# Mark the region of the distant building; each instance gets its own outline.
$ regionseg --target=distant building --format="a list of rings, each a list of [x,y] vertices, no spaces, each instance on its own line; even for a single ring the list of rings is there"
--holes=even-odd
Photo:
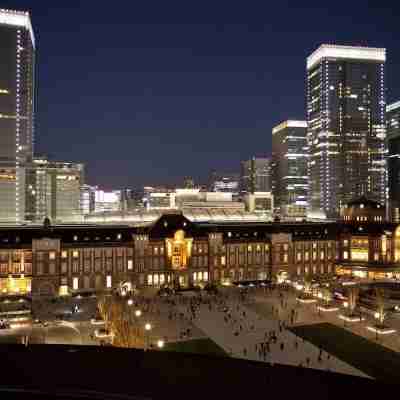
[[[194,179],[191,177],[186,177],[184,180],[184,188],[191,189],[195,187]]]
[[[307,140],[307,123],[304,121],[299,121],[287,120],[272,129],[272,174],[274,202],[274,206],[277,213],[281,217],[287,219],[304,219],[307,215],[308,177],[307,166],[309,154]]]
[[[250,213],[257,213],[265,215],[266,220],[272,219],[273,212],[274,208],[274,204],[273,197],[271,192],[256,192],[250,193],[245,194],[244,199],[246,207],[246,211]]]
[[[352,199],[365,195],[384,205],[387,199],[386,138],[385,113],[385,79],[384,72],[386,53],[385,48],[378,48],[326,45],[322,45],[307,58],[307,101],[308,143],[310,148],[309,171],[309,199],[311,211],[325,213],[329,218],[338,216],[341,208]]]
[[[87,215],[95,211],[95,193],[98,188],[95,186],[86,185],[81,186],[80,202],[80,206],[82,215]]]
[[[33,165],[32,169],[33,173],[32,192],[33,194],[30,206],[34,212],[35,216],[34,220],[41,223],[47,216],[53,222],[78,222],[82,220],[81,203],[81,188],[84,183],[84,165],[79,163],[75,163],[55,161],[51,161],[44,157],[33,159]]]
[[[33,187],[31,180],[30,167],[33,155],[35,76],[35,41],[29,13],[27,12],[0,9],[0,40],[1,44],[0,55],[1,59],[0,66],[0,222],[14,223],[20,223],[33,218],[31,206],[31,199]]]
[[[230,192],[234,194],[238,194],[240,187],[240,175],[235,173],[220,173],[216,171],[213,171],[210,176],[208,190],[212,192]]]
[[[113,191],[96,190],[95,195],[95,207],[94,212],[98,213],[100,212],[104,212],[117,211],[121,210],[121,192],[117,190]]]
[[[242,161],[241,166],[241,191],[244,192],[249,193],[253,191],[264,192],[271,192],[271,158],[257,158],[255,157],[249,160]],[[252,190],[252,184],[254,187]]]
[[[386,107],[386,112],[388,147],[388,176],[389,198],[389,202],[391,214],[391,218],[396,222],[400,222],[400,101],[398,101]]]

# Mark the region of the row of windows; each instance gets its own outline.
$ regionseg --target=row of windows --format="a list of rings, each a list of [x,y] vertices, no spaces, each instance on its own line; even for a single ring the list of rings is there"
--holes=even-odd
[[[315,275],[318,274],[332,273],[333,272],[333,268],[331,264],[329,264],[325,267],[324,265],[320,265],[319,267],[315,266],[309,267],[311,266],[305,266],[304,268],[300,267],[297,267],[296,271],[297,275],[307,275],[311,273]]]

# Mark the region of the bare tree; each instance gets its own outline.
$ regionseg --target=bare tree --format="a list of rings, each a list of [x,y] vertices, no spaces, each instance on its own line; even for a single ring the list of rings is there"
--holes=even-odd
[[[359,289],[358,287],[354,287],[349,290],[348,299],[348,303],[350,317],[354,315],[355,308],[356,308],[359,295]]]
[[[112,335],[112,345],[119,347],[144,347],[144,335],[138,324],[138,320],[134,313],[134,309],[128,305],[125,298],[117,298],[113,296],[103,296],[98,303],[98,308],[101,315],[105,322],[106,328]]]
[[[385,310],[385,292],[383,288],[376,288],[375,291],[375,298],[377,309],[376,316],[378,323],[379,328],[384,326],[384,322],[387,316],[387,312]]]

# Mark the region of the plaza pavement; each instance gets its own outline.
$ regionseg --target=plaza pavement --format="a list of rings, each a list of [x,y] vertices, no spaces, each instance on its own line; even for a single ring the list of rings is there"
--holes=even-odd
[[[255,345],[263,341],[266,333],[274,330],[278,337],[277,344],[270,344],[270,351],[267,355],[266,362],[294,365],[332,371],[366,377],[364,373],[331,355],[328,357],[327,353],[323,351],[322,361],[318,360],[320,351],[316,346],[299,338],[291,332],[285,329],[280,332],[278,320],[274,317],[262,316],[252,310],[247,306],[242,305],[238,300],[231,298],[226,302],[231,314],[230,323],[224,320],[225,313],[218,310],[216,306],[212,307],[211,312],[207,305],[201,304],[194,322],[202,331],[233,357],[244,358],[252,360],[263,361],[260,357]],[[237,337],[235,333],[241,324],[243,329]],[[186,313],[187,307],[180,306],[181,311]],[[281,350],[281,342],[285,346]],[[297,350],[294,344],[298,343]],[[310,360],[307,366],[307,359]]]

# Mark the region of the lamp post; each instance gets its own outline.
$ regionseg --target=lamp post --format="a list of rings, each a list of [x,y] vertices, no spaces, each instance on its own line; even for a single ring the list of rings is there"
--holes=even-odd
[[[164,344],[164,341],[161,339],[157,341],[157,347],[161,350],[164,346],[165,342]]]
[[[148,348],[148,339],[149,335],[148,334],[152,328],[152,325],[150,323],[146,323],[145,325],[146,339],[146,351]]]
[[[350,304],[346,301],[342,303],[344,304],[343,305],[345,309],[347,309],[349,305]],[[343,319],[344,323],[344,327],[346,327],[346,316],[345,314]],[[347,312],[344,313],[347,314]]]
[[[375,312],[374,315],[375,319],[377,320],[377,324],[375,328],[376,328],[376,339],[378,342],[378,325],[380,314],[379,312]]]
[[[127,305],[130,306],[134,305],[133,304],[133,300],[132,299],[128,299],[127,301]]]

